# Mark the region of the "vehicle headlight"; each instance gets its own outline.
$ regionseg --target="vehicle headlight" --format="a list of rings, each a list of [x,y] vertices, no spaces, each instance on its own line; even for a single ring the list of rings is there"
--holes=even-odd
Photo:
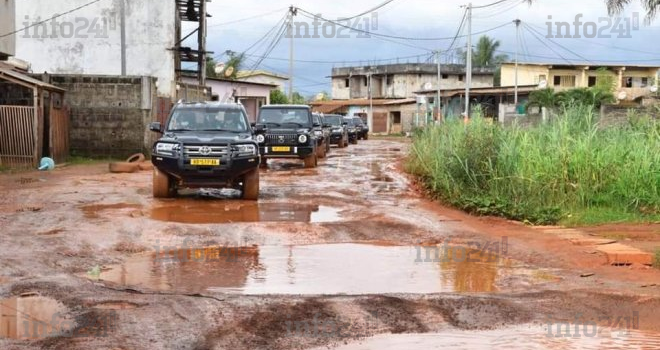
[[[309,140],[308,139],[307,135],[300,135],[298,139],[299,143],[305,143]]]
[[[261,134],[260,134],[256,136],[255,139],[258,143],[264,143],[265,141],[265,136]]]
[[[156,146],[156,153],[162,155],[167,155],[171,156],[175,155],[179,148],[179,144],[169,143],[157,143]]]
[[[322,136],[323,136],[323,132],[318,130],[315,130],[314,132],[315,136],[319,137]]]
[[[244,145],[239,145],[235,146],[235,150],[239,153],[239,156],[256,156],[258,151],[256,146],[251,144],[246,144]],[[262,137],[264,136],[262,135],[258,135]]]
[[[354,128],[352,128],[348,130],[352,133],[357,131],[356,130],[355,128]]]

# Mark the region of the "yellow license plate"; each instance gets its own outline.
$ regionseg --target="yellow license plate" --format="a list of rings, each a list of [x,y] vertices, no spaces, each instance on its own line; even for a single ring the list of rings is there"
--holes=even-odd
[[[272,151],[275,152],[289,152],[291,151],[291,147],[272,147]]]
[[[190,164],[194,166],[219,166],[220,164],[220,160],[218,159],[191,159]]]

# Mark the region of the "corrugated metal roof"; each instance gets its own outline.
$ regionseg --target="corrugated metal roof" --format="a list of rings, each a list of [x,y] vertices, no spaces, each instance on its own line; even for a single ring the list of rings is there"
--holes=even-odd
[[[0,78],[6,77],[21,81],[29,85],[30,85],[48,90],[54,91],[65,92],[66,90],[33,78],[21,73],[15,71],[9,70],[11,69],[0,68]]]

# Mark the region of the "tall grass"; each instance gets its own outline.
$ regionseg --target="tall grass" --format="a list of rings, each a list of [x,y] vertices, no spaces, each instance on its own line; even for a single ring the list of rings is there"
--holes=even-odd
[[[431,192],[445,200],[465,210],[479,214],[497,215],[538,224],[551,224],[576,213],[607,208],[611,212],[660,214],[660,123],[649,118],[637,118],[625,127],[600,128],[590,106],[573,106],[566,109],[550,123],[531,128],[505,127],[491,124],[478,117],[466,125],[461,122],[452,122],[419,131],[415,136],[407,167],[410,172],[421,177]]]

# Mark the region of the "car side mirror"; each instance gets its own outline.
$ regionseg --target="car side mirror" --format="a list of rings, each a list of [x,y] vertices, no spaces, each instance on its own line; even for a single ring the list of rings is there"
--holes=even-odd
[[[250,123],[251,127],[254,128],[256,127],[256,123],[252,122],[254,123]]]
[[[344,126],[348,126],[348,123],[347,122],[343,122],[342,125]]]
[[[159,122],[152,122],[149,127],[150,131],[155,132],[162,132],[162,124]]]
[[[265,131],[266,128],[265,127],[263,124],[255,124],[254,126],[254,130],[257,132],[261,132]]]

